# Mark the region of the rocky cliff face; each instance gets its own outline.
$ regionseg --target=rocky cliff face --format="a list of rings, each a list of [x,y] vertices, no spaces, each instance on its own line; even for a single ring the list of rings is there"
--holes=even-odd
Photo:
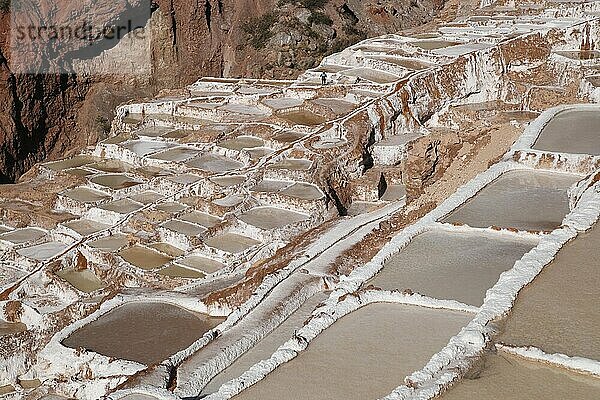
[[[128,45],[109,50],[91,63],[100,69],[109,64],[123,66],[139,57],[140,52],[150,52],[151,72],[130,77],[114,75],[25,75],[13,73],[9,68],[9,21],[7,13],[1,14],[0,35],[0,183],[14,181],[37,162],[62,156],[105,137],[115,105],[128,99],[148,96],[165,87],[180,87],[194,81],[200,76],[239,76],[281,78],[294,77],[307,68],[314,66],[325,55],[339,50],[366,37],[411,27],[429,21],[443,5],[443,0],[368,1],[348,0],[206,0],[195,2],[180,0],[158,0],[152,7],[152,17],[147,26],[151,33],[147,43]],[[114,10],[104,13],[108,22],[135,2],[112,2]],[[64,7],[64,20],[86,16],[70,3]]]

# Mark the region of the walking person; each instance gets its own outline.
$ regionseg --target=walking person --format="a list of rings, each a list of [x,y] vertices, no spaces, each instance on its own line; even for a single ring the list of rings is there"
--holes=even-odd
[[[326,72],[322,72],[321,77],[321,79],[322,85],[326,85],[327,81],[327,76]]]

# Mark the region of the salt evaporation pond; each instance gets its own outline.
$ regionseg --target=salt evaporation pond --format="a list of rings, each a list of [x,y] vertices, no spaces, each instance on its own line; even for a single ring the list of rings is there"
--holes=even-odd
[[[201,272],[206,275],[211,274],[220,270],[225,267],[225,265],[215,260],[207,258],[202,256],[196,255],[189,255],[178,261],[179,265]]]
[[[5,335],[10,335],[26,331],[28,327],[24,324],[20,322],[8,322],[0,319],[0,337],[4,336]]]
[[[248,249],[260,243],[260,242],[254,239],[248,237],[233,233],[228,232],[205,239],[205,243],[209,246],[226,252],[235,254],[243,252]]]
[[[46,233],[44,230],[36,228],[28,227],[26,228],[16,229],[12,231],[9,231],[0,235],[0,240],[6,241],[10,242],[14,244],[21,244],[37,240],[42,238]]]
[[[197,211],[193,211],[183,215],[179,218],[185,221],[194,223],[202,226],[207,228],[211,228],[221,223],[222,221],[220,218],[203,212]]]
[[[103,283],[94,273],[94,272],[88,269],[79,270],[71,269],[65,269],[57,272],[56,274],[77,289],[81,291],[86,293],[90,293],[105,287]]]
[[[306,109],[302,109],[297,111],[283,112],[276,115],[281,118],[295,125],[314,126],[320,125],[326,121],[326,118],[320,115],[314,113]]]
[[[548,353],[558,353],[600,360],[600,312],[600,303],[598,295],[600,286],[600,227],[596,225],[588,232],[582,234],[564,246],[553,261],[543,269],[533,282],[523,289],[519,295],[514,307],[508,317],[500,341],[517,346],[535,346]]]
[[[205,154],[205,155],[195,158],[185,164],[192,168],[197,168],[209,172],[217,173],[230,171],[242,168],[243,164],[230,158],[216,154]]]
[[[169,230],[191,237],[195,237],[207,231],[205,227],[189,222],[173,219],[175,220],[170,220],[160,225],[162,227]]]
[[[24,248],[17,250],[17,253],[25,257],[40,261],[47,260],[55,257],[63,252],[67,247],[63,242],[57,242],[53,241],[29,247]]]
[[[211,181],[217,185],[218,185],[225,188],[239,185],[245,182],[246,178],[246,176],[242,175],[230,175],[232,176],[212,177],[210,179]]]
[[[307,349],[299,354],[295,359],[277,368],[263,380],[234,398],[239,400],[246,399],[277,400],[289,398],[343,400],[354,399],[381,398],[403,383],[404,377],[423,367],[433,355],[446,345],[449,339],[471,320],[473,316],[457,312],[394,304],[370,304],[342,318],[312,341]]]
[[[257,207],[250,210],[241,215],[239,219],[248,224],[263,229],[268,230],[282,227],[288,225],[297,223],[309,219],[308,215],[285,209],[268,206],[263,207]]]
[[[239,151],[251,148],[260,147],[264,145],[264,140],[251,136],[239,136],[239,137],[226,140],[216,144],[220,147],[232,150]]]
[[[281,194],[303,200],[317,200],[325,197],[321,190],[317,186],[310,184],[302,182],[298,182],[280,191]]]
[[[406,197],[406,189],[405,185],[399,184],[388,184],[385,193],[381,196],[381,200],[386,201],[397,201],[405,197]]]
[[[75,220],[64,223],[63,225],[76,232],[82,236],[87,236],[109,228],[111,225],[101,223],[96,221],[84,219]]]
[[[596,110],[577,110],[575,109],[562,111],[550,120],[542,130],[539,137],[532,148],[537,150],[570,153],[581,154],[589,154],[600,155],[600,107]]]
[[[290,339],[295,331],[303,326],[303,325],[317,305],[327,298],[327,294],[323,293],[318,293],[309,299],[297,310],[293,313],[279,326],[240,357],[232,364],[209,382],[200,394],[205,395],[216,392],[220,386],[230,380],[238,377],[246,371],[257,362],[270,358],[273,353],[281,345]]]
[[[486,291],[496,283],[501,273],[513,267],[514,263],[535,246],[538,242],[496,233],[482,233],[452,232],[441,229],[435,229],[416,236],[406,247],[387,261],[383,269],[369,284],[388,290],[401,290],[408,289],[435,298],[457,300],[470,305],[479,306],[483,303]]]
[[[139,245],[137,245],[121,250],[118,254],[126,261],[135,266],[145,270],[152,270],[160,267],[166,264],[172,260],[172,258],[153,249],[143,247]]]
[[[111,252],[115,252],[124,247],[128,244],[128,240],[126,235],[122,234],[118,234],[116,235],[110,236],[98,239],[87,243],[92,248],[104,251]]]
[[[188,347],[208,331],[222,322],[224,318],[217,318],[189,311],[180,307],[166,303],[152,302],[131,302],[120,306],[112,310],[74,332],[62,342],[65,346],[73,348],[84,348],[111,357],[139,362],[148,365],[156,364],[166,359],[173,354]]]
[[[182,162],[187,160],[200,154],[200,150],[194,148],[184,147],[177,147],[153,155],[149,158],[160,160],[174,162]]]
[[[98,203],[111,197],[107,194],[99,191],[84,187],[79,187],[66,191],[63,195],[77,201],[84,203]]]
[[[539,362],[529,361],[500,351],[497,355],[486,355],[476,370],[470,372],[468,376],[457,383],[438,399],[443,400],[498,400],[502,399],[521,400],[541,399],[550,400],[576,399],[581,400],[587,399],[592,400],[600,398],[600,379],[575,373]]]
[[[493,226],[538,231],[550,231],[560,226],[564,217],[569,211],[567,190],[570,186],[579,181],[580,177],[570,174],[555,173],[536,170],[514,170],[505,173],[484,188],[475,196],[445,218],[443,222],[466,224],[473,227],[487,228]]]
[[[139,209],[143,208],[143,204],[134,201],[128,198],[118,200],[103,204],[98,208],[121,214],[129,214],[139,210]]]
[[[289,158],[270,165],[266,168],[273,169],[278,169],[294,171],[306,171],[310,169],[312,165],[312,161],[307,159],[293,159]]]
[[[106,175],[102,175],[91,178],[90,182],[115,190],[123,189],[135,186],[141,184],[142,182],[138,180],[122,174],[108,174]]]
[[[166,150],[177,146],[176,144],[168,142],[158,141],[140,140],[135,140],[121,145],[123,148],[127,149],[141,157],[143,157],[159,151]]]

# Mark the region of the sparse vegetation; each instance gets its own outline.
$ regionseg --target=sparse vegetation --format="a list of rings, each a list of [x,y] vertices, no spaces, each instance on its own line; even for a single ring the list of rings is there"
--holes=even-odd
[[[249,43],[257,50],[265,47],[269,40],[273,36],[272,27],[277,21],[277,15],[274,13],[268,13],[259,17],[251,18],[244,23],[242,27],[243,31],[247,35]]]

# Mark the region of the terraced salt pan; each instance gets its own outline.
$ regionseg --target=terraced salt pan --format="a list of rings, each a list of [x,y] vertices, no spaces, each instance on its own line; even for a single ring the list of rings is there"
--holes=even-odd
[[[600,228],[597,224],[589,231],[581,234],[562,248],[552,262],[544,268],[534,281],[521,291],[514,306],[505,323],[504,332],[500,337],[500,341],[516,346],[535,346],[550,354],[557,353],[600,360],[600,320],[598,290],[600,286]]]
[[[158,210],[170,213],[177,213],[183,211],[188,208],[186,205],[180,203],[174,202],[169,202],[158,205],[156,208]]]
[[[196,255],[189,255],[180,260],[177,261],[177,263],[188,268],[198,271],[208,275],[218,271],[225,267],[225,265],[215,260],[200,256]]]
[[[561,225],[563,218],[569,211],[567,189],[581,178],[575,175],[548,172],[537,170],[514,170],[505,173],[484,188],[475,196],[445,218],[443,222],[468,224],[468,226],[485,228],[495,226],[506,228],[514,228],[522,230],[549,231]]]
[[[473,399],[486,400],[496,400],[503,399],[520,400],[541,399],[552,400],[575,399],[600,399],[600,380],[596,378],[582,375],[538,362],[529,361],[500,351],[498,354],[488,355],[483,358],[475,370],[470,372],[468,376],[457,383],[444,394],[440,396],[440,400],[469,400]]]
[[[98,203],[111,197],[107,194],[100,191],[88,188],[82,187],[78,187],[64,192],[64,196],[79,202],[84,203]]]
[[[409,42],[414,46],[418,47],[425,50],[434,50],[448,47],[453,46],[460,44],[460,42],[441,40],[420,40],[422,41]]]
[[[199,271],[188,268],[183,267],[176,265],[170,265],[157,272],[161,275],[171,277],[194,279],[204,278],[205,274]]]
[[[227,157],[221,155],[213,154],[206,154],[199,157],[193,159],[185,163],[190,167],[197,168],[209,172],[217,173],[222,172],[226,172],[242,168],[243,164],[242,163]]]
[[[295,111],[285,112],[278,113],[277,116],[295,125],[316,126],[326,122],[326,118],[322,116],[305,109]]]
[[[142,182],[136,179],[130,177],[126,175],[118,174],[110,174],[106,175],[102,175],[91,178],[90,181],[101,186],[109,188],[114,190],[118,190],[127,188],[135,186],[141,184]]]
[[[341,72],[341,74],[346,76],[359,78],[365,80],[380,84],[387,84],[395,82],[401,79],[401,77],[396,75],[377,70],[370,69],[366,68],[355,68],[357,69],[346,70]]]
[[[205,395],[216,392],[222,384],[240,376],[252,366],[259,361],[269,359],[278,347],[291,338],[294,332],[303,326],[304,322],[309,318],[312,312],[318,304],[327,298],[327,294],[319,293],[309,299],[297,310],[288,317],[285,321],[269,334],[239,358],[231,365],[210,381],[200,394]]]
[[[64,243],[60,242],[48,242],[41,244],[24,248],[17,250],[17,253],[25,257],[36,260],[41,261],[47,260],[52,258],[62,253],[67,247]]]
[[[239,185],[245,182],[246,178],[246,176],[242,175],[229,175],[231,176],[215,177],[211,177],[210,180],[214,183],[220,186],[225,188]]]
[[[250,136],[241,136],[234,138],[223,141],[217,144],[220,147],[232,150],[240,151],[244,149],[249,149],[259,147],[264,145],[264,141],[256,137]]]
[[[173,354],[187,347],[221,322],[223,318],[215,318],[200,314],[191,312],[180,307],[165,303],[146,302],[131,302],[115,308],[94,321],[84,326],[73,333],[63,341],[64,345],[73,348],[81,347],[107,356],[139,362],[143,364],[150,365],[161,362]]]
[[[172,149],[171,149],[152,155],[150,158],[159,160],[175,162],[182,162],[194,157],[200,154],[200,150],[188,147],[177,147]]]
[[[327,107],[338,115],[345,114],[349,113],[356,108],[356,104],[339,98],[319,98],[312,101],[313,103]]]
[[[119,145],[126,149],[127,149],[141,157],[143,157],[159,151],[166,150],[177,146],[176,144],[168,142],[161,141],[139,140],[135,140]]]
[[[317,186],[310,184],[302,182],[297,182],[291,186],[280,191],[281,194],[292,197],[304,200],[318,200],[325,197],[321,190]]]
[[[156,269],[166,264],[172,260],[172,258],[155,250],[137,245],[121,250],[119,254],[124,260],[137,267],[146,270],[151,270]]]
[[[274,150],[270,148],[266,147],[254,147],[256,148],[252,148],[246,149],[246,151],[250,156],[252,160],[258,160],[261,158],[271,154],[275,151]]]
[[[42,238],[47,232],[43,230],[38,228],[28,227],[26,228],[17,229],[1,234],[0,235],[0,240],[6,241],[15,244],[21,244],[38,240]]]
[[[306,171],[310,169],[312,165],[313,161],[306,159],[293,159],[289,158],[270,165],[266,168],[273,169],[281,169],[293,171]]]
[[[146,192],[139,193],[132,196],[130,198],[135,201],[143,204],[147,204],[154,203],[164,198],[164,196],[156,192],[150,191],[144,191]]]
[[[76,232],[80,235],[84,237],[101,231],[109,228],[111,225],[101,223],[96,221],[84,219],[75,220],[64,223],[65,226],[71,229]]]
[[[170,244],[163,242],[156,242],[158,243],[153,243],[148,245],[149,248],[157,250],[162,253],[166,254],[169,256],[174,258],[182,256],[185,252],[185,251]]]
[[[400,290],[409,289],[433,298],[457,300],[469,305],[480,306],[483,302],[487,290],[496,283],[501,273],[513,267],[514,263],[535,246],[537,241],[524,239],[504,234],[476,232],[478,233],[448,231],[443,229],[433,229],[417,236],[403,249],[387,261],[383,269],[368,283],[386,290]]]
[[[230,232],[218,235],[206,239],[205,242],[208,246],[221,250],[228,253],[236,254],[241,253],[254,246],[260,244],[260,242],[254,239]]]
[[[152,126],[150,127],[145,127],[139,130],[135,131],[135,134],[139,136],[152,137],[152,138],[157,137],[159,137],[167,133],[172,130],[174,128],[159,126]]]
[[[567,153],[600,155],[600,108],[597,110],[581,110],[571,109],[560,112],[550,120],[542,130],[533,147],[538,150]]]
[[[310,399],[315,398],[333,400],[380,398],[391,392],[410,373],[423,367],[434,353],[443,347],[472,317],[467,314],[444,310],[436,310],[403,305],[382,303],[368,305],[340,319],[314,339],[295,359],[278,367],[263,380],[238,395],[233,399],[274,399],[297,398]]]
[[[301,106],[304,102],[304,100],[300,98],[274,98],[272,99],[265,99],[261,102],[266,105],[275,110],[281,110],[289,108]]]
[[[197,211],[193,211],[183,215],[179,218],[185,221],[194,223],[203,226],[207,228],[211,228],[221,223],[223,221],[219,218],[203,212]]]
[[[201,177],[195,174],[191,174],[188,173],[184,174],[179,174],[172,176],[171,176],[166,179],[172,182],[185,185],[189,185],[193,183],[198,182],[201,178]]]
[[[62,278],[68,282],[74,287],[81,291],[86,293],[90,293],[105,287],[103,283],[94,273],[94,272],[88,269],[84,269],[79,271],[72,269],[65,269],[58,272],[55,274]]]
[[[116,235],[110,236],[98,239],[87,243],[91,247],[100,250],[110,252],[115,252],[129,244],[128,243],[127,235],[119,234]]]
[[[263,193],[274,193],[291,186],[294,182],[287,181],[273,180],[265,179],[260,182],[256,185],[249,190],[256,192]]]
[[[195,237],[204,233],[207,229],[194,223],[173,219],[161,224],[161,227],[165,228],[178,233],[191,237]]]
[[[388,184],[385,192],[381,198],[381,200],[386,201],[398,201],[406,196],[406,187],[401,184]]]
[[[99,208],[105,210],[115,212],[121,214],[129,214],[139,210],[143,207],[143,204],[134,201],[128,198],[124,198],[126,199],[122,199],[100,205]]]
[[[24,324],[20,322],[8,322],[0,319],[0,337],[7,335],[10,335],[26,331],[28,327]]]
[[[304,138],[308,135],[307,134],[299,132],[289,131],[285,131],[273,137],[273,140],[283,143],[290,143],[295,142]]]
[[[213,200],[212,203],[221,207],[227,207],[227,208],[236,206],[243,202],[245,198],[243,195],[239,194],[232,194],[221,198]]]
[[[271,206],[267,206],[265,207],[257,207],[250,210],[239,216],[239,219],[250,225],[266,230],[274,229],[310,219],[309,215]]]

